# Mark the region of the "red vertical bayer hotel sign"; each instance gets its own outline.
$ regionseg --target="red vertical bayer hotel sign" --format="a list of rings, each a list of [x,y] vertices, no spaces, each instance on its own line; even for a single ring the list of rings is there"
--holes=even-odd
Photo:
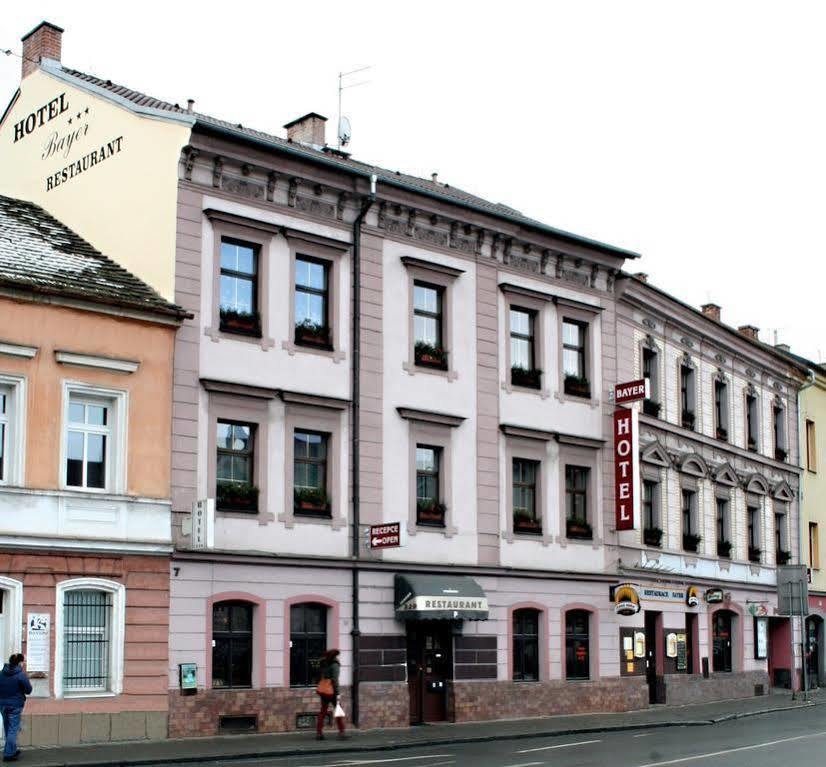
[[[638,443],[638,419],[636,410],[625,408],[618,408],[614,414],[615,484],[615,527],[617,531],[635,529],[639,513],[640,497]]]

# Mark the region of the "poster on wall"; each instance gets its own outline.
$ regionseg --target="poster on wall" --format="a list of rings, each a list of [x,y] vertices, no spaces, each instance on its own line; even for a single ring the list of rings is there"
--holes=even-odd
[[[755,659],[766,659],[768,647],[768,617],[754,617],[755,655]]]
[[[50,665],[50,615],[46,613],[28,613],[27,618],[26,653],[26,669],[29,674],[48,674]]]
[[[675,658],[678,656],[677,641],[677,633],[668,633],[666,636],[666,656],[670,658]]]
[[[676,663],[678,671],[687,671],[687,634],[681,633],[676,635],[676,655],[677,661]]]
[[[634,632],[634,654],[636,658],[641,658],[645,657],[645,633],[640,631]]]

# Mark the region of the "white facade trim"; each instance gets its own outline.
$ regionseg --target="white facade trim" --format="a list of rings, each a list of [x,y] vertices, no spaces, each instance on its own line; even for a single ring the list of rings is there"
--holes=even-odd
[[[55,351],[55,358],[58,363],[101,369],[124,373],[133,373],[138,370],[140,363],[132,360],[120,359],[84,354],[80,354],[64,351]]]
[[[109,678],[109,689],[103,692],[118,696],[123,690],[125,619],[125,586],[119,582],[96,578],[79,578],[62,581],[56,585],[55,616],[55,647],[54,692],[55,698],[59,699],[65,696],[63,684],[64,642],[64,612],[63,603],[66,592],[77,590],[96,590],[108,592],[112,595],[112,619],[110,628]],[[82,697],[100,697],[101,692],[92,692],[88,694],[69,691],[71,698]]]
[[[25,469],[27,422],[27,383],[25,377],[8,374],[0,374],[0,389],[8,389],[11,411],[11,415],[6,422],[8,432],[6,443],[8,465],[4,475],[0,480],[0,487],[8,485],[21,486],[25,483]]]
[[[4,635],[2,639],[4,649],[3,660],[11,653],[22,651],[23,603],[23,582],[4,576],[0,576],[0,590],[8,592],[8,598],[5,602],[6,608],[4,612]]]
[[[8,342],[0,342],[0,355],[19,357],[29,359],[35,357],[38,350],[38,347],[29,346],[16,344]]]
[[[45,548],[52,550],[83,551],[113,553],[131,553],[143,555],[167,555],[173,552],[173,546],[147,542],[128,542],[63,539],[47,536],[40,537],[34,536],[24,536],[0,535],[0,546],[24,549],[36,549],[41,550]]]

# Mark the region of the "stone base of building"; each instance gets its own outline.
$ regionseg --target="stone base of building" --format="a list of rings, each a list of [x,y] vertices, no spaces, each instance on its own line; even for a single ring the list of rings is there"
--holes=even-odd
[[[162,740],[167,737],[167,713],[163,711],[123,711],[110,713],[80,713],[23,715],[22,726],[18,741],[21,747],[36,747],[65,746],[125,741]]]
[[[751,671],[747,672],[711,674],[708,679],[699,674],[674,674],[665,676],[666,703],[670,705],[681,705],[751,697],[770,693],[770,682],[768,674],[764,671]]]
[[[359,688],[360,720],[359,724],[361,729],[409,727],[410,722],[410,698],[407,682],[389,682],[367,683],[362,682]]]
[[[459,722],[542,717],[555,715],[600,712],[620,712],[645,708],[648,704],[648,688],[644,679],[632,678],[615,678],[596,681],[568,682],[558,680],[541,682],[483,681],[453,682],[447,708],[453,712],[453,720]]]

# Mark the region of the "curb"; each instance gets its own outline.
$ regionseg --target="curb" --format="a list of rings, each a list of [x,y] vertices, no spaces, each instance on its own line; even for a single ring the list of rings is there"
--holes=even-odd
[[[460,737],[446,737],[424,741],[402,741],[360,746],[356,738],[351,744],[326,748],[313,747],[309,745],[299,748],[205,755],[84,761],[56,761],[39,764],[35,767],[147,767],[151,765],[194,764],[266,759],[358,753],[378,753],[399,749],[424,748],[446,745],[479,743],[537,738],[548,738],[575,735],[658,729],[677,727],[698,727],[714,725],[730,721],[779,712],[803,709],[826,704],[824,700],[736,713],[710,719],[668,721],[570,728],[562,730],[540,731]]]

